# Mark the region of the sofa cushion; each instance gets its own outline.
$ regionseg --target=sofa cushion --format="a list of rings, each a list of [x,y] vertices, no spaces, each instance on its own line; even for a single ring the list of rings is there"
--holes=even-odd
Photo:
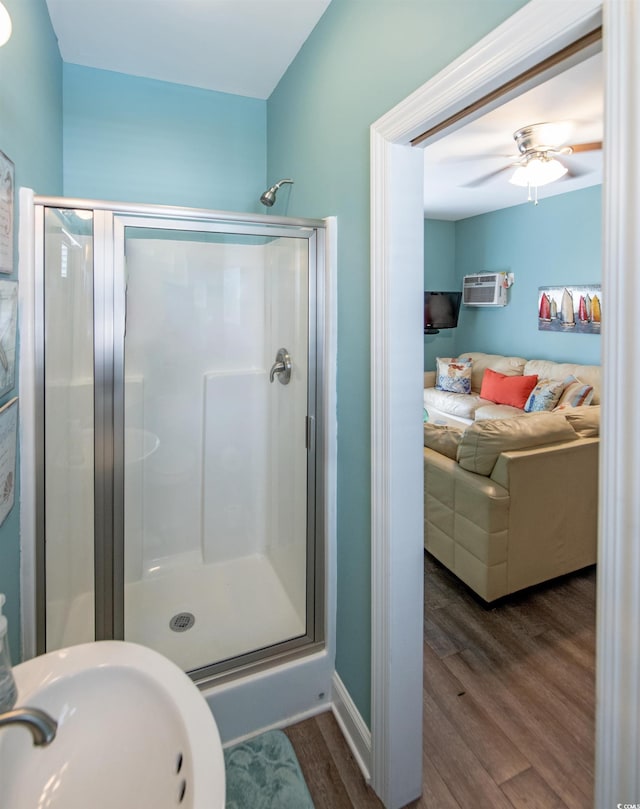
[[[513,418],[498,420],[483,420],[470,425],[464,432],[458,447],[457,460],[460,466],[468,471],[487,476],[491,473],[499,456],[502,452],[540,446],[578,439],[578,435],[561,413],[534,413],[521,418]]]
[[[443,391],[465,394],[471,393],[471,385],[472,361],[465,359],[444,358],[436,357],[436,388]]]
[[[561,411],[562,414],[570,425],[581,438],[590,438],[599,437],[600,417],[600,405],[591,406],[571,407]]]
[[[508,376],[487,368],[484,375],[480,394],[482,398],[496,403],[509,405],[523,409],[531,391],[535,386],[538,380],[538,376]]]
[[[533,359],[526,362],[523,372],[525,374],[537,374],[539,378],[564,379],[572,375],[583,383],[593,386],[594,390],[593,404],[600,404],[601,371],[600,366],[592,365],[582,365],[570,363],[560,363],[544,360]]]
[[[555,408],[566,386],[576,378],[570,377],[564,380],[544,379],[539,379],[529,396],[524,407],[525,412],[531,412],[550,411]]]
[[[522,409],[506,405],[489,402],[485,402],[485,400],[480,400],[479,405],[475,412],[475,421],[486,419],[500,419],[511,418],[525,415]]]
[[[461,394],[438,390],[435,388],[424,389],[423,396],[424,405],[427,409],[432,408],[451,415],[467,419],[473,419],[475,411],[481,402],[485,404],[477,394]]]
[[[450,426],[424,423],[424,446],[434,450],[456,461],[458,446],[462,437],[463,429]]]
[[[519,376],[523,375],[526,359],[519,357],[512,357],[500,355],[488,354],[480,352],[460,352],[459,358],[468,358],[472,360],[472,373],[471,388],[473,392],[479,393],[481,389],[484,372],[488,368],[508,376]]]

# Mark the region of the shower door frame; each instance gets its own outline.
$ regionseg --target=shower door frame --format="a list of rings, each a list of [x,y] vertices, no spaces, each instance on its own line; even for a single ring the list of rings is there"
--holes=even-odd
[[[306,634],[195,669],[190,675],[201,686],[320,651],[325,646],[325,530],[323,373],[324,369],[326,224],[323,220],[276,217],[154,205],[133,205],[89,200],[34,196],[35,248],[35,321],[34,325],[36,430],[35,447],[36,488],[35,509],[35,573],[36,653],[46,652],[46,559],[44,426],[44,212],[45,208],[93,210],[94,300],[94,469],[95,639],[124,639],[124,377],[125,278],[125,233],[127,227],[151,228],[161,230],[307,239],[308,245],[308,356],[306,445],[307,455],[306,577]]]

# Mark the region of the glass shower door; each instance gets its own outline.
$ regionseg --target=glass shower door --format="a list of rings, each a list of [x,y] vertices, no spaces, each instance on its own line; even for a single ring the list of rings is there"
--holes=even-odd
[[[43,325],[39,359],[41,386],[39,441],[43,449],[39,475],[42,506],[38,516],[38,564],[41,571],[42,600],[46,602],[38,648],[40,653],[73,644],[92,641],[95,634],[94,548],[93,543],[94,511],[93,473],[94,469],[93,256],[93,218],[90,211],[55,208],[47,208],[40,212],[39,229],[43,236],[38,320]]]
[[[124,315],[123,383],[124,481],[124,639],[154,647],[189,672],[214,673],[235,662],[260,657],[261,650],[294,646],[313,636],[313,575],[314,473],[309,458],[315,396],[309,334],[313,333],[310,274],[313,240],[305,233],[226,232],[140,226],[128,225],[123,230],[125,264],[115,288],[121,290]]]

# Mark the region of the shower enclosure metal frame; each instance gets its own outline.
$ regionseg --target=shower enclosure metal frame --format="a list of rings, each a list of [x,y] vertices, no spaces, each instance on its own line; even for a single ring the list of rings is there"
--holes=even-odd
[[[35,470],[36,478],[35,519],[36,651],[42,654],[46,649],[46,601],[45,448],[44,220],[45,208],[92,210],[94,255],[93,296],[94,334],[94,532],[95,639],[124,639],[124,382],[125,284],[125,228],[132,227],[169,231],[217,233],[272,237],[294,237],[308,240],[308,364],[306,446],[307,451],[306,634],[198,669],[190,674],[200,684],[304,655],[323,649],[325,634],[325,566],[323,466],[323,390],[325,302],[324,286],[326,224],[321,220],[299,219],[151,205],[135,205],[89,200],[34,196],[35,249],[34,328],[35,355]]]

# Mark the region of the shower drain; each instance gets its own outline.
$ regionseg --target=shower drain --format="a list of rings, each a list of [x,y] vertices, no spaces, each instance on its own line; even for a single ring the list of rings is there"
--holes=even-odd
[[[186,612],[175,614],[170,620],[169,625],[171,630],[177,632],[183,632],[188,630],[195,624],[195,617],[192,613]]]

